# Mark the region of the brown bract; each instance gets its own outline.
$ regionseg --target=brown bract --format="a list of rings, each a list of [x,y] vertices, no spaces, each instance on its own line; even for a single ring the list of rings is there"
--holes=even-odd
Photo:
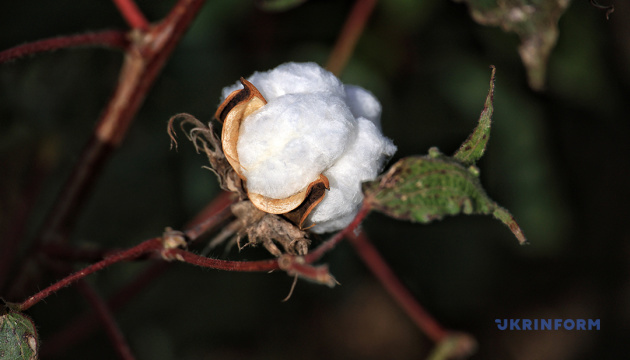
[[[247,180],[242,171],[237,151],[237,146],[241,123],[250,115],[264,106],[267,102],[255,86],[245,79],[241,78],[243,89],[237,90],[231,93],[219,107],[214,117],[223,124],[221,139],[223,151],[228,161],[234,170],[243,181]],[[316,205],[320,203],[325,195],[325,190],[329,188],[328,179],[321,173],[319,178],[312,182],[301,191],[288,197],[280,199],[271,198],[263,195],[251,192],[247,189],[247,194],[250,200],[255,207],[267,213],[274,214],[282,214],[301,228],[306,218]]]

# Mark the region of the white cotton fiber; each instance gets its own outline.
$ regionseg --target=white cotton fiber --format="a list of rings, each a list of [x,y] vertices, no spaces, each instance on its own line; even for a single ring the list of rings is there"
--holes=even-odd
[[[307,220],[316,224],[312,229],[316,234],[339,230],[347,226],[355,216],[363,200],[361,183],[375,179],[387,159],[393,155],[396,149],[392,142],[380,133],[381,105],[371,93],[357,86],[343,85],[334,75],[313,63],[287,63],[267,72],[257,72],[247,79],[260,91],[268,103],[242,121],[237,148],[242,173],[247,180],[248,191],[273,198],[281,199],[298,193],[323,174],[329,179],[330,187],[321,203],[315,207]],[[224,99],[233,91],[241,88],[240,83],[222,89]]]
[[[356,136],[356,123],[350,111],[341,98],[320,92],[320,93],[287,94],[271,100],[263,107],[242,122],[237,148],[243,175],[247,178],[247,186],[249,191],[277,199],[285,198],[302,190],[333,164],[344,152],[349,141]]]
[[[358,210],[363,200],[363,196],[361,186],[362,182],[369,181],[375,179],[386,161],[395,153],[396,148],[390,140],[384,137],[374,123],[364,118],[358,118],[358,137],[349,148],[324,174],[329,179],[331,190],[327,193],[322,201],[309,216],[309,220],[317,225],[311,229],[317,233],[328,232],[338,230],[348,225]]]

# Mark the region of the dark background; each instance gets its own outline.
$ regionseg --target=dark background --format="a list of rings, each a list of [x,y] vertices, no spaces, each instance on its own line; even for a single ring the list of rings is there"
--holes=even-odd
[[[371,239],[414,295],[445,327],[473,334],[480,344],[475,359],[620,359],[628,355],[630,310],[628,200],[630,71],[630,3],[614,0],[616,10],[609,21],[586,0],[574,1],[561,19],[559,41],[550,58],[546,90],[537,93],[529,88],[517,50],[518,36],[474,23],[463,4],[437,0],[380,1],[341,80],[368,88],[383,102],[383,131],[399,147],[395,158],[424,153],[433,145],[450,155],[474,127],[487,92],[491,63],[497,67],[494,125],[486,154],[479,164],[482,181],[489,195],[515,215],[531,244],[521,248],[506,227],[490,217],[460,215],[430,225],[408,224],[373,213],[363,225]],[[208,121],[217,107],[221,88],[257,70],[267,70],[287,61],[313,61],[324,64],[353,2],[347,1],[310,1],[291,11],[271,14],[258,10],[252,1],[209,0],[150,92],[127,137],[98,182],[72,236],[72,242],[107,247],[127,247],[160,234],[167,225],[178,229],[218,193],[215,175],[201,168],[207,161],[182,142],[179,152],[170,151],[165,122],[175,113],[186,112]],[[228,273],[175,264],[116,316],[138,359],[260,359],[283,358],[318,359],[416,359],[426,357],[432,345],[380,287],[346,242],[324,259],[342,285],[332,289],[300,281],[290,301],[281,304],[293,280],[282,273]],[[33,236],[80,153],[116,83],[123,55],[117,51],[89,48],[56,51],[0,66],[0,226],[7,227],[38,153],[49,169],[29,224],[29,240]],[[26,1],[0,6],[0,49],[53,36],[127,26],[110,1]],[[65,289],[30,310],[43,342],[89,306],[73,289]],[[524,318],[601,319],[601,331],[498,331],[495,318]],[[107,297],[148,264],[119,264],[88,278]],[[110,359],[116,356],[102,331],[66,354],[66,358]],[[174,1],[138,1],[150,21],[164,17]],[[249,249],[228,255],[232,260],[264,257],[262,250]]]

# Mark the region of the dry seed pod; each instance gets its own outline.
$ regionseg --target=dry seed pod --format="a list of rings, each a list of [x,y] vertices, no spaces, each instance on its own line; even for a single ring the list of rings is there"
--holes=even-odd
[[[252,113],[264,106],[267,102],[255,86],[245,79],[241,78],[243,89],[237,90],[231,93],[219,107],[214,117],[223,123],[221,138],[223,150],[227,160],[241,179],[247,180],[242,173],[237,150],[240,127],[243,120]],[[301,227],[305,219],[315,206],[321,202],[325,194],[325,189],[329,188],[328,179],[320,173],[320,177],[298,193],[282,199],[276,199],[247,191],[248,197],[256,208],[271,214],[286,214],[306,203],[299,212],[287,217]],[[311,193],[313,198],[306,199]],[[318,191],[312,191],[315,187]]]

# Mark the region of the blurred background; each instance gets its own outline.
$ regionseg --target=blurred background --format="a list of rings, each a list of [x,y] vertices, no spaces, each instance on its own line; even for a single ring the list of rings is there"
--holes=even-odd
[[[630,3],[612,0],[616,10],[609,19],[585,0],[574,0],[559,21],[559,40],[549,59],[546,87],[541,91],[532,90],[517,50],[520,38],[497,27],[479,26],[470,16],[466,4],[440,0],[387,0],[378,3],[341,80],[365,87],[381,99],[383,132],[399,147],[394,159],[426,152],[432,145],[451,155],[475,126],[488,90],[491,63],[497,67],[494,123],[486,154],[478,165],[488,195],[513,213],[531,243],[520,247],[506,226],[488,216],[458,216],[427,225],[405,223],[372,213],[363,228],[402,281],[435,318],[447,328],[471,333],[480,344],[474,359],[621,359],[630,352],[630,307],[628,206],[630,161],[628,101],[630,97]],[[182,140],[178,152],[170,151],[165,123],[175,113],[186,112],[208,122],[217,108],[221,88],[252,72],[268,70],[286,61],[314,61],[324,65],[353,2],[312,0],[285,12],[263,12],[254,1],[209,0],[151,90],[124,143],[108,164],[72,234],[73,243],[111,248],[128,247],[161,234],[166,225],[180,229],[219,192],[215,176],[204,168],[206,157],[195,153],[191,144]],[[300,280],[291,299],[283,303],[293,280],[282,273],[230,273],[174,264],[115,315],[138,359],[424,359],[433,346],[369,273],[348,243],[342,243],[324,259],[341,285],[332,289]],[[88,138],[117,81],[123,53],[104,49],[83,48],[38,55],[0,66],[0,226],[6,229],[34,178],[39,186],[22,251],[37,231]],[[42,38],[105,29],[127,28],[111,1],[88,2],[26,0],[3,5],[0,14],[0,50]],[[74,289],[64,289],[29,311],[40,332],[42,345],[89,306]],[[601,331],[499,331],[493,320],[509,318],[601,319]],[[145,262],[119,264],[88,278],[103,296],[109,296],[149,265]],[[116,356],[105,334],[100,330],[61,356],[65,358],[111,359]],[[175,1],[137,1],[150,21],[163,18]],[[228,259],[255,259],[267,256],[263,249],[249,249],[229,252]]]

